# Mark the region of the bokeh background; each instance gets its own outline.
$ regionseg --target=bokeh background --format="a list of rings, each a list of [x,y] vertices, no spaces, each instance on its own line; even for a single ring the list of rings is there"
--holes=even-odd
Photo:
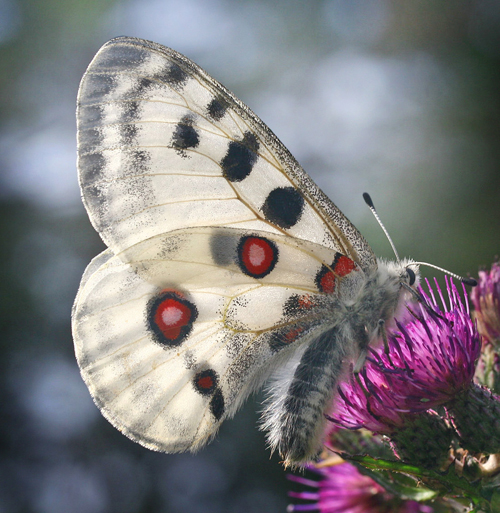
[[[123,437],[100,416],[79,376],[72,349],[70,310],[84,266],[104,247],[87,218],[79,197],[75,164],[75,99],[80,78],[94,53],[106,40],[121,34],[155,40],[188,55],[238,95],[272,128],[317,182],[366,236],[379,256],[392,257],[389,245],[360,197],[369,190],[401,254],[438,264],[458,273],[476,275],[479,266],[488,266],[499,252],[500,204],[500,3],[496,0],[311,0],[0,0],[0,512],[71,513],[200,512],[285,512],[288,484],[277,457],[269,458],[263,435],[256,428],[261,395],[249,401],[234,420],[225,423],[217,440],[196,456],[154,454]]]

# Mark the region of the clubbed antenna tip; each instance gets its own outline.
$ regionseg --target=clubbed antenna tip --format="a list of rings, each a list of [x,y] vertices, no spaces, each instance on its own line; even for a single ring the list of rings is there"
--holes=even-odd
[[[462,278],[462,282],[465,284],[470,286],[473,287],[477,286],[477,284],[478,284],[476,280],[472,278]]]
[[[364,194],[363,192],[363,198],[366,204],[372,209],[374,209],[375,208],[372,200],[369,194],[365,192]]]
[[[369,194],[365,192],[363,195],[364,200],[369,207],[372,213],[377,221],[384,232],[392,248],[398,262],[400,261],[398,253],[394,244],[389,234],[386,229],[377,213],[371,198]]]

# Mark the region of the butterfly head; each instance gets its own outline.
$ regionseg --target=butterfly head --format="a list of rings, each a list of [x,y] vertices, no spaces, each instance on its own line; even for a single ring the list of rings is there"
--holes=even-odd
[[[419,266],[412,259],[403,259],[395,261],[389,261],[382,259],[377,259],[378,267],[376,273],[376,277],[372,287],[368,281],[368,287],[374,295],[374,304],[379,305],[374,309],[378,314],[377,322],[380,318],[386,322],[391,323],[393,319],[403,312],[407,304],[416,297],[416,291],[420,283],[420,277]]]
[[[383,259],[378,259],[378,276],[379,284],[390,283],[397,289],[403,288],[407,290],[411,289],[416,290],[420,283],[420,279],[419,264],[410,259],[405,258],[397,261],[387,261]]]

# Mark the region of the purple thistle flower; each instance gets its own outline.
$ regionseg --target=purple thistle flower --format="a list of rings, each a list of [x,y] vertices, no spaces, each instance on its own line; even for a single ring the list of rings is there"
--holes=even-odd
[[[330,419],[343,427],[350,429],[365,428],[380,434],[390,434],[407,425],[408,417],[445,404],[471,385],[474,374],[475,364],[481,349],[480,338],[469,314],[467,299],[463,303],[454,284],[447,279],[447,290],[449,298],[449,306],[445,302],[441,291],[436,282],[437,293],[442,302],[440,307],[428,282],[429,295],[420,290],[426,304],[418,304],[411,309],[412,317],[404,324],[396,321],[397,332],[390,334],[388,339],[389,355],[385,354],[383,346],[373,349],[358,380],[354,377],[339,387],[339,395]]]
[[[484,271],[479,272],[478,286],[472,292],[471,296],[475,309],[474,315],[478,325],[478,331],[483,337],[483,349],[476,373],[476,380],[482,384],[486,385],[496,393],[500,393],[500,358],[499,354],[500,344],[500,263],[497,262],[492,265],[490,272]]]
[[[346,462],[319,469],[310,466],[309,469],[320,476],[320,481],[309,479],[300,476],[288,475],[290,480],[314,489],[313,491],[295,492],[289,492],[290,497],[312,502],[307,504],[291,505],[286,509],[289,513],[315,510],[324,513],[431,513],[435,510],[429,506],[413,501],[405,501],[389,493],[381,486],[368,476],[364,475],[354,466]]]
[[[500,345],[500,263],[497,262],[492,265],[490,272],[484,271],[479,272],[478,286],[473,289],[471,296],[475,309],[475,315],[477,319],[479,332],[483,335],[488,342],[494,345]]]

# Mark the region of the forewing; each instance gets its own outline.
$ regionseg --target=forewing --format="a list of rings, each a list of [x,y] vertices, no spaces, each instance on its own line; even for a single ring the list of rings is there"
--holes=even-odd
[[[276,366],[336,322],[335,301],[339,294],[344,298],[357,292],[363,273],[352,261],[330,249],[307,242],[295,241],[289,237],[234,229],[197,228],[159,235],[128,248],[125,255],[115,256],[108,250],[94,259],[83,278],[73,312],[73,329],[77,358],[84,378],[96,402],[108,420],[128,436],[149,448],[167,452],[195,450],[212,438],[223,419],[233,414],[248,394],[259,386]]]
[[[227,90],[191,61],[174,51],[157,44],[133,38],[117,38],[104,45],[91,63],[81,83],[78,99],[78,163],[83,199],[92,222],[106,243],[116,254],[150,237],[181,228],[197,226],[225,226],[286,234],[322,245],[349,257],[364,270],[376,266],[374,255],[364,239],[347,219],[312,181],[282,144],[261,120]]]

